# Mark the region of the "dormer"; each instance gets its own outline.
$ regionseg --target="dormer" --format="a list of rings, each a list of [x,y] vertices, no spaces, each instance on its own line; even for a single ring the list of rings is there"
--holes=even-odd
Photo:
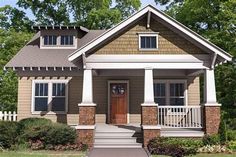
[[[85,34],[89,32],[89,30],[83,27],[73,26],[34,26],[33,28],[39,31],[40,31],[40,49],[77,49],[79,39],[83,37]]]

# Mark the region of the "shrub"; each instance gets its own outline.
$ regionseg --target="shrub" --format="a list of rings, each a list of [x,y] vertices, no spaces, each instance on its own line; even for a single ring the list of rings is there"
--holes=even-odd
[[[227,148],[225,147],[227,146],[217,145],[207,145],[205,146],[204,146],[198,149],[197,152],[202,153],[222,153],[229,152]]]
[[[207,135],[203,137],[203,144],[206,145],[219,145],[221,143],[220,138],[220,136],[216,134],[214,135]]]
[[[172,156],[175,157],[180,157],[193,154],[196,154],[196,148],[190,147],[186,147],[182,145],[186,145],[186,143],[178,144],[181,140],[176,139],[178,138],[156,138],[152,140],[151,140],[148,145],[148,150],[149,150],[151,154],[166,155]]]
[[[21,133],[19,137],[21,143],[28,142],[29,142],[31,148],[34,149],[43,149],[47,146],[45,145],[50,145],[54,146],[59,145],[74,144],[76,139],[76,130],[64,124],[54,123],[53,123],[49,120],[41,118],[28,118],[30,119],[25,119],[19,122],[20,123],[18,129],[19,129]]]
[[[0,121],[0,146],[3,148],[10,148],[15,144],[17,135],[17,124],[16,122],[4,121]]]
[[[49,129],[45,137],[45,144],[60,145],[58,144],[64,145],[69,143],[70,144],[74,144],[77,136],[76,134],[76,130],[75,129],[68,126],[64,124],[54,123]]]
[[[229,141],[236,141],[236,130],[228,130],[227,133],[227,137]]]
[[[227,146],[230,150],[235,151],[236,151],[236,141],[231,141],[227,143]]]

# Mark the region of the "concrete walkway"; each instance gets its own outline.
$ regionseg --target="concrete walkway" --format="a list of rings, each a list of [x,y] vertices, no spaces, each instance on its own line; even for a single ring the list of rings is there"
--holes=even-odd
[[[148,157],[147,153],[146,152],[143,148],[94,148],[94,149],[90,151],[88,157]]]

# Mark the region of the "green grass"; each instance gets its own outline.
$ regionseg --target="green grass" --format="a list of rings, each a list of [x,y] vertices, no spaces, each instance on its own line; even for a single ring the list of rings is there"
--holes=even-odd
[[[235,152],[234,154],[224,154],[218,153],[220,154],[210,154],[204,153],[206,154],[198,154],[190,157],[235,157],[236,156]],[[152,155],[152,157],[167,157],[169,156],[157,155]]]
[[[3,157],[85,157],[86,153],[87,152],[73,151],[2,151],[4,152],[0,152],[0,156]]]

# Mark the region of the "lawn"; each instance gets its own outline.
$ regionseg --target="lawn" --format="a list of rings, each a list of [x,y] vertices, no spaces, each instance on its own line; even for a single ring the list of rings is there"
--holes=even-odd
[[[198,154],[190,157],[235,157],[236,156],[235,152],[234,154],[219,154],[221,153],[217,154],[209,154],[205,153],[207,154]],[[152,157],[166,157],[168,156],[156,155],[152,155]]]
[[[3,151],[5,152],[0,152],[0,156],[3,157],[55,157],[53,156],[60,157],[84,157],[86,156],[86,152],[72,151]]]

